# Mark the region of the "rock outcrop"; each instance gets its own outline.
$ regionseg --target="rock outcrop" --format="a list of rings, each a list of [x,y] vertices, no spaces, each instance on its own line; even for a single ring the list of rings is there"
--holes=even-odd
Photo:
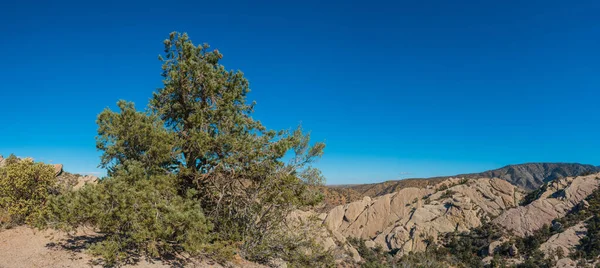
[[[62,174],[63,170],[63,165],[61,164],[54,164],[55,176],[60,176],[58,175]]]
[[[552,236],[545,242],[540,246],[540,250],[548,257],[555,257],[558,261],[558,256],[554,254],[559,250],[563,252],[563,256],[568,256],[579,243],[581,239],[585,236],[587,230],[584,223],[580,223],[567,229],[560,233],[556,234]]]
[[[598,174],[585,176],[562,178],[549,183],[547,189],[541,194],[539,198],[527,205],[511,209],[497,217],[493,222],[505,228],[514,234],[523,237],[531,234],[546,224],[550,225],[554,219],[563,217],[576,205],[583,201],[589,195],[600,186],[600,180],[597,179]]]
[[[456,231],[465,231],[481,225],[483,219],[498,215],[507,209],[517,205],[521,195],[516,187],[505,181],[497,179],[474,179],[470,180],[450,179],[433,186],[424,188],[404,188],[397,192],[381,196],[373,199],[366,197],[362,200],[333,208],[327,215],[324,221],[325,226],[334,233],[338,233],[344,237],[355,237],[372,241],[371,246],[380,245],[389,250],[398,250],[401,254],[413,251],[423,251],[429,243],[435,242],[439,234]]]

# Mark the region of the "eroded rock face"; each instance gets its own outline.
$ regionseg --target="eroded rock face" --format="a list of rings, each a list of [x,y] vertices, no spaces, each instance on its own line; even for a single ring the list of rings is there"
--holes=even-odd
[[[399,250],[400,254],[415,251],[424,251],[429,243],[436,242],[439,234],[456,231],[465,231],[481,225],[483,217],[496,216],[508,209],[517,205],[521,195],[514,186],[505,181],[497,179],[474,179],[470,180],[450,179],[433,187],[421,188],[404,188],[397,192],[372,199],[368,198],[335,208],[329,212],[324,222],[328,229],[345,237],[355,237],[368,240],[370,246],[380,245],[389,250]]]
[[[573,207],[582,201],[596,189],[600,184],[600,180],[596,179],[598,174],[584,176],[573,178],[571,177],[559,179],[549,184],[547,190],[536,200],[527,205],[514,208],[503,213],[497,218],[493,222],[511,231],[516,235],[523,237],[527,235],[531,235],[534,231],[539,229],[545,224],[550,225],[554,219],[565,216]]]
[[[559,248],[563,252],[563,256],[568,256],[579,243],[581,239],[585,236],[587,230],[584,223],[580,223],[567,229],[561,233],[556,234],[552,236],[545,242],[540,246],[540,250],[548,257],[552,256],[559,257],[554,254]]]
[[[6,165],[5,160],[1,154],[0,156],[0,167],[4,167]]]

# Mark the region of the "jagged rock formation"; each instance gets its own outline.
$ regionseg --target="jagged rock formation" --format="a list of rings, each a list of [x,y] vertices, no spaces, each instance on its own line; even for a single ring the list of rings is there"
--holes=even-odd
[[[522,237],[530,235],[536,230],[540,229],[544,224],[551,224],[554,219],[563,217],[576,205],[583,201],[589,195],[600,186],[600,181],[597,174],[585,176],[562,178],[549,183],[547,189],[541,194],[539,198],[527,205],[511,209],[497,217],[493,222],[505,228],[514,234]]]
[[[505,181],[497,179],[474,179],[470,180],[450,179],[433,186],[422,188],[405,188],[395,193],[385,195],[373,199],[366,197],[362,200],[345,205],[336,207],[327,214],[324,223],[333,234],[345,237],[355,237],[369,240],[389,250],[398,250],[401,254],[413,251],[424,251],[428,243],[436,242],[438,234],[456,231],[465,231],[481,225],[483,219],[496,216],[509,208],[516,206],[521,198],[521,194],[516,187]]]

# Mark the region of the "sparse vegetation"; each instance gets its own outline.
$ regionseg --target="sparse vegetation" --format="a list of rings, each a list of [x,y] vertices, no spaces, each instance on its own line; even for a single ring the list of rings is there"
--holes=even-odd
[[[450,190],[446,190],[445,192],[440,195],[440,199],[452,198],[453,195],[456,194],[456,191]]]
[[[530,192],[521,200],[520,205],[523,206],[527,205],[536,200],[546,191],[548,187],[548,183],[545,183],[539,188],[535,190]]]

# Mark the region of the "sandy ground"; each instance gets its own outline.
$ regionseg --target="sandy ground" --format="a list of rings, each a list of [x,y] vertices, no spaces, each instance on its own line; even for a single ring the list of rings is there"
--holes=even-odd
[[[49,230],[43,231],[36,230],[23,226],[19,226],[14,228],[0,231],[0,268],[21,268],[44,267],[103,267],[101,266],[92,264],[93,257],[84,253],[83,245],[98,235],[91,231],[82,230],[74,237],[70,237],[63,233]],[[170,262],[157,261],[152,263],[145,260],[141,260],[134,265],[126,265],[122,267],[152,268],[171,267],[222,267],[221,265],[195,261],[191,263],[189,262],[184,265],[174,262]],[[250,263],[243,263],[234,266],[243,267],[265,267]]]

